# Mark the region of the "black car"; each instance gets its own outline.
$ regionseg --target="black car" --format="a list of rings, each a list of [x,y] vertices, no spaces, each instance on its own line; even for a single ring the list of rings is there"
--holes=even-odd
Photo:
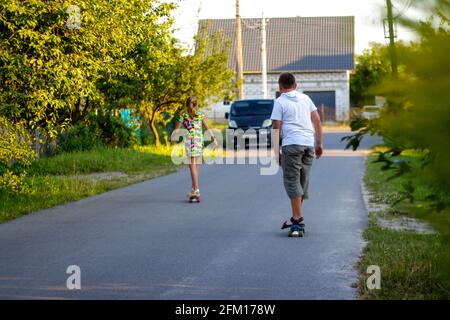
[[[236,148],[244,146],[247,148],[250,144],[255,144],[259,147],[261,143],[266,142],[269,148],[271,144],[271,136],[272,120],[270,119],[274,104],[274,100],[270,99],[256,99],[254,100],[238,100],[233,103],[230,108],[230,112],[225,114],[225,118],[228,119],[228,127],[226,139],[227,145],[228,147],[232,145]]]

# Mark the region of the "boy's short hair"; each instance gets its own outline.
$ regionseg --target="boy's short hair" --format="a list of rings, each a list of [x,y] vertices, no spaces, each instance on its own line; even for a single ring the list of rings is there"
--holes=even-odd
[[[293,88],[296,82],[295,76],[293,74],[289,73],[282,73],[279,77],[279,78],[278,82],[281,88],[285,89],[289,89]]]

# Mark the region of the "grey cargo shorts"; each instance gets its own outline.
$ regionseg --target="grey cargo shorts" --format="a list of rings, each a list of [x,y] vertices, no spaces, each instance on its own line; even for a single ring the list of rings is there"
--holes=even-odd
[[[308,190],[310,169],[315,157],[315,151],[313,147],[297,145],[282,146],[281,164],[283,171],[283,181],[288,196],[292,199],[300,196],[304,199],[308,199]]]

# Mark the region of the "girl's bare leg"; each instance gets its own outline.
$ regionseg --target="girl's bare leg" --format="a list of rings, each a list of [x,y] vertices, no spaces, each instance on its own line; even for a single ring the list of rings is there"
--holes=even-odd
[[[190,163],[189,166],[191,176],[192,186],[192,190],[196,190],[198,187],[198,176],[196,170],[197,170],[196,165],[195,163]]]
[[[199,172],[199,167],[200,157],[195,157],[197,158],[192,157],[191,160],[191,162],[189,166],[191,175],[192,182],[192,186],[193,190],[195,190],[199,189],[199,184],[198,180]]]
[[[199,185],[198,181],[200,172],[200,165],[198,161],[196,164],[197,183],[197,188],[194,190],[198,190],[199,189]]]

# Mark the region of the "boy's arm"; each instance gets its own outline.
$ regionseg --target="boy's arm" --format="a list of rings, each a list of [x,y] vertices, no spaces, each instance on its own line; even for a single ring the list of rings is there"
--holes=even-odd
[[[280,164],[280,145],[281,133],[283,114],[283,108],[279,101],[279,99],[275,100],[274,105],[272,112],[271,118],[273,122],[272,131],[272,138],[271,136],[272,145],[274,149],[276,161],[279,166]]]
[[[318,159],[322,156],[323,152],[323,135],[321,122],[319,114],[316,110],[311,113],[311,119],[314,126],[316,137],[315,144],[315,148],[316,158]]]
[[[279,166],[280,162],[279,160],[280,148],[280,138],[281,126],[282,122],[279,120],[273,120],[272,135],[271,139],[274,150],[275,157],[278,164]]]

